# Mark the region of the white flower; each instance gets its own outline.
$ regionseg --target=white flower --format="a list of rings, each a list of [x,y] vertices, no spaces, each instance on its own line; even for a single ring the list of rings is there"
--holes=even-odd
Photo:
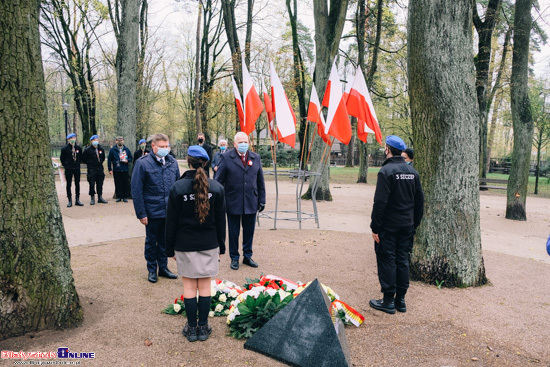
[[[225,315],[229,315],[230,311],[231,310],[227,309],[224,311]]]
[[[222,302],[226,302],[227,300],[227,298],[225,294],[221,294],[219,298],[219,301]]]
[[[278,292],[281,300],[285,299],[286,297],[290,295],[290,293],[283,290],[284,289],[279,289]]]
[[[181,306],[177,303],[176,302],[173,306],[174,311],[177,313],[179,313],[181,309]]]
[[[216,296],[217,292],[218,291],[214,288],[211,288],[211,295],[212,297]]]
[[[218,288],[219,291],[224,293],[228,293],[229,291],[229,289],[222,283],[220,283],[217,288]]]
[[[231,289],[231,291],[229,293],[229,297],[234,298],[238,297],[239,294],[236,289]]]
[[[225,307],[221,304],[217,304],[215,308],[215,312],[221,312],[223,309]]]
[[[214,311],[210,311],[209,313],[209,317],[214,317],[215,315]]]
[[[268,288],[266,291],[269,295],[269,296],[273,297],[277,292],[278,291],[272,288]]]

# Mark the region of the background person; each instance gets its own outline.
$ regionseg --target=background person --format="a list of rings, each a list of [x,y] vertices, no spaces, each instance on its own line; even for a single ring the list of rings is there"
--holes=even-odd
[[[183,335],[191,342],[198,340],[207,340],[212,330],[208,323],[208,318],[211,302],[211,278],[217,276],[219,269],[219,257],[225,253],[225,207],[224,188],[217,182],[207,178],[204,168],[210,158],[201,146],[191,146],[188,150],[188,163],[191,170],[186,171],[181,178],[171,188],[168,203],[166,222],[166,250],[168,256],[175,256],[178,267],[178,275],[182,276],[184,292],[184,303],[188,321],[182,331]],[[197,303],[197,289],[199,293],[199,298]],[[197,321],[197,307],[198,309],[198,324]]]
[[[135,153],[134,151],[134,157],[133,155],[134,162],[138,160],[141,156],[144,156],[150,153],[151,152],[147,149],[146,148],[146,141],[145,139],[141,139],[138,144],[138,148]]]
[[[406,148],[401,154],[401,155],[404,159],[406,163],[412,166],[414,166],[414,151],[410,148]]]
[[[129,201],[126,199],[130,197],[129,170],[129,163],[132,162],[132,155],[129,149],[124,144],[124,139],[121,135],[116,138],[116,145],[111,148],[108,157],[108,172],[114,176],[116,202],[124,201],[125,203]]]
[[[369,305],[373,308],[387,313],[394,314],[396,310],[406,313],[405,295],[409,286],[409,254],[412,249],[414,235],[423,215],[424,196],[418,173],[412,166],[406,164],[401,154],[406,148],[404,141],[397,136],[391,135],[386,138],[385,154],[386,158],[378,174],[370,227],[375,244],[378,273],[383,299],[375,300],[370,300]]]
[[[92,145],[85,149],[81,159],[87,166],[87,178],[89,185],[89,194],[91,197],[90,205],[95,205],[95,195],[97,190],[98,202],[105,204],[108,202],[102,198],[102,190],[105,177],[103,163],[105,160],[105,149],[99,145],[99,140],[98,135],[93,135],[90,139]]]
[[[213,158],[213,154],[211,146],[206,142],[204,133],[201,132],[197,134],[197,139],[198,145],[202,147],[206,151],[208,156],[209,156],[209,160],[206,166],[206,173],[209,178],[210,164]]]
[[[249,138],[244,132],[238,132],[234,139],[234,149],[222,155],[215,179],[224,186],[226,201],[226,205],[229,240],[229,251],[231,259],[231,268],[236,271],[239,267],[239,238],[241,223],[243,230],[243,264],[253,267],[258,267],[257,263],[252,260],[253,253],[252,248],[256,217],[256,213],[264,210],[266,201],[265,186],[260,156],[253,152],[249,151]]]
[[[225,153],[227,148],[227,140],[221,138],[218,144],[218,145],[220,149],[214,156],[213,160],[211,165],[214,172],[213,178],[214,177],[215,178],[221,158],[221,154]]]
[[[159,276],[176,280],[177,276],[167,269],[168,262],[165,250],[165,227],[166,209],[171,186],[179,177],[180,173],[177,161],[169,154],[169,138],[164,134],[154,134],[151,144],[153,153],[139,159],[135,164],[132,176],[132,189],[134,209],[137,217],[146,229],[145,249],[144,253],[147,264],[149,282],[156,283]]]
[[[75,187],[75,205],[80,206],[84,205],[79,201],[80,189],[80,166],[82,159],[82,148],[76,144],[76,133],[72,133],[67,135],[68,144],[61,149],[60,158],[61,163],[64,167],[66,180],[66,190],[68,201],[67,207],[72,207],[72,194],[71,192],[72,180],[74,177]]]

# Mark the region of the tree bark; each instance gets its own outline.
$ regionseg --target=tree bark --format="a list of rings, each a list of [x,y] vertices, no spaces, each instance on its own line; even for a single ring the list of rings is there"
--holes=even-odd
[[[136,149],[137,101],[137,72],[139,48],[139,35],[140,1],[132,0],[120,0],[120,7],[121,16],[118,28],[120,33],[117,39],[118,45],[116,57],[117,85],[117,134],[123,136],[125,140],[125,144],[132,152]]]
[[[196,44],[195,67],[195,85],[194,89],[195,99],[195,121],[197,134],[202,132],[201,121],[200,94],[200,80],[201,76],[200,63],[201,56],[200,51],[201,42],[200,41],[200,31],[202,8],[202,1],[199,0],[199,4],[197,25]]]
[[[231,58],[233,66],[233,70],[234,78],[238,88],[242,96],[242,82],[241,59],[241,51],[237,32],[235,16],[235,0],[221,0],[222,6],[222,10],[226,34],[231,53]],[[235,107],[235,131],[240,131],[240,126],[236,104]]]
[[[472,17],[472,2],[413,0],[409,2],[408,27],[408,75],[412,123],[415,146],[415,168],[419,171],[425,194],[425,211],[424,218],[417,232],[411,260],[411,272],[413,278],[434,284],[443,281],[446,286],[475,286],[485,284],[486,279],[481,246],[478,182],[479,146],[479,116],[475,94],[474,64],[471,55],[473,45],[471,21]]]
[[[41,329],[75,327],[82,321],[82,311],[75,287],[70,264],[70,254],[61,217],[51,166],[44,83],[39,34],[39,2],[32,0],[0,1],[0,64],[2,68],[0,75],[0,174],[0,206],[2,210],[0,217],[0,325],[0,340]]]
[[[487,155],[487,144],[488,104],[489,74],[489,68],[491,60],[492,44],[492,34],[496,24],[497,14],[501,0],[489,0],[485,14],[485,19],[483,22],[477,12],[476,0],[472,0],[473,18],[473,22],[478,34],[478,53],[475,59],[476,75],[476,90],[480,115],[480,144],[479,149],[480,153],[479,170],[480,177],[485,178],[487,173],[485,164]]]
[[[511,83],[511,106],[513,125],[514,144],[512,154],[512,164],[508,183],[506,213],[506,218],[516,220],[526,220],[526,201],[532,144],[534,127],[528,90],[529,46],[532,23],[531,13],[532,5],[532,0],[517,0],[515,6],[513,48]]]
[[[334,1],[330,1],[330,10],[326,0],[313,0],[315,27],[316,63],[314,75],[314,81],[317,88],[320,99],[322,100],[331,70],[332,63],[337,54],[345,20],[348,3],[348,0]],[[312,170],[317,171],[321,165],[325,165],[320,180],[316,196],[316,200],[332,200],[329,184],[329,169],[330,159],[322,160],[322,156],[325,149],[325,143],[316,135],[313,145],[311,154]],[[311,193],[312,185],[314,180],[310,180],[308,191],[304,196],[306,199],[311,197]]]

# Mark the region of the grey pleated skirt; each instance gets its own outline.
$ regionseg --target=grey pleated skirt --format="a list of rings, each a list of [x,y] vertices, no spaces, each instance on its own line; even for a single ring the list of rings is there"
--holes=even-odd
[[[196,278],[217,277],[219,270],[219,248],[214,248],[214,249],[202,251],[195,251],[189,252],[175,251],[175,255],[178,275],[187,278]]]

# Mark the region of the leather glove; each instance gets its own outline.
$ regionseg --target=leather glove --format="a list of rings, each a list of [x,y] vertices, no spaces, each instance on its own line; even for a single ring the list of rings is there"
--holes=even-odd
[[[262,212],[265,208],[265,204],[261,203],[259,203],[259,205],[258,212]]]

